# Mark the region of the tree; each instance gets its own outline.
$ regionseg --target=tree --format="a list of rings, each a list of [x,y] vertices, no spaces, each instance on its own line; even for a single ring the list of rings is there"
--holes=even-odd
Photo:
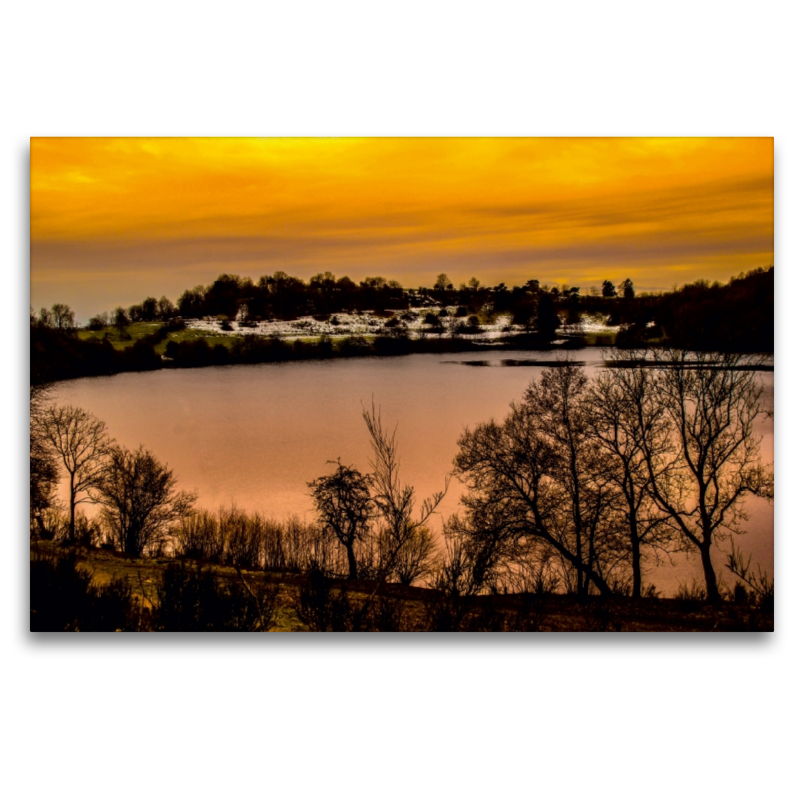
[[[449,293],[453,290],[453,286],[449,278],[444,272],[438,275],[433,287],[434,295],[441,304],[447,303],[449,298]]]
[[[123,332],[130,323],[130,319],[126,310],[122,307],[118,307],[114,310],[113,321],[114,326],[117,327],[120,332]]]
[[[655,504],[649,491],[649,475],[647,465],[647,454],[660,455],[670,447],[672,431],[665,409],[656,396],[654,371],[643,365],[642,358],[644,354],[636,351],[615,352],[607,369],[595,377],[590,387],[588,420],[592,434],[607,455],[605,462],[609,477],[618,489],[618,510],[628,537],[628,548],[632,574],[632,596],[638,598],[642,593],[642,562],[644,548],[666,549],[674,541],[674,529],[667,523],[667,517]]]
[[[68,331],[75,328],[75,315],[73,311],[68,305],[58,303],[53,305],[51,309],[53,325],[57,330]]]
[[[75,316],[74,312],[68,305],[57,303],[52,306],[51,309],[42,308],[39,313],[38,322],[41,326],[55,329],[59,331],[66,332],[72,331],[76,327],[75,322]],[[34,318],[32,313],[31,317],[32,323]]]
[[[103,518],[111,533],[112,540],[116,547],[127,555],[138,557],[147,552],[155,552],[166,538],[169,525],[190,512],[196,497],[193,493],[175,491],[176,480],[169,469],[141,446],[134,452],[118,445],[110,449],[95,487],[94,497],[103,507]]]
[[[348,578],[353,579],[358,578],[358,565],[355,552],[356,544],[366,538],[373,513],[373,504],[370,496],[369,479],[357,470],[343,465],[338,461],[334,472],[308,483],[324,533],[335,537],[346,550],[348,565]]]
[[[555,309],[555,304],[551,293],[544,293],[539,299],[537,311],[537,329],[540,334],[548,340],[554,338],[557,329],[560,325],[561,321]]]
[[[378,580],[393,579],[404,585],[409,585],[430,571],[435,544],[427,523],[446,493],[447,488],[422,502],[419,516],[415,518],[415,491],[413,487],[401,483],[399,477],[399,462],[395,428],[390,434],[383,426],[379,411],[373,403],[371,410],[363,410],[363,417],[370,435],[373,454],[370,464],[372,471],[368,478],[374,505],[382,522],[378,537]]]
[[[618,287],[618,293],[626,300],[633,300],[635,297],[634,284],[630,278],[626,278]]]
[[[591,584],[602,594],[611,594],[613,574],[618,571],[623,550],[618,530],[613,524],[614,487],[607,475],[599,448],[591,437],[587,419],[587,379],[582,369],[566,361],[562,366],[544,370],[540,380],[531,382],[521,404],[512,404],[510,414],[501,424],[491,420],[462,435],[455,461],[456,473],[466,482],[469,492],[462,500],[468,512],[463,531],[472,541],[472,549],[481,553],[483,573],[497,569],[497,564],[523,565],[535,560],[545,564],[554,558],[562,565],[563,581],[568,589],[586,596]]]
[[[44,423],[47,395],[49,388],[46,384],[30,385],[30,510],[31,526],[36,522],[41,533],[43,529],[42,512],[52,504],[52,495],[58,479],[58,471],[53,450],[45,433]]]
[[[613,298],[617,296],[617,290],[612,281],[608,280],[604,280],[602,286],[602,296],[605,298]]]
[[[90,318],[87,326],[89,330],[100,330],[109,325],[110,319],[108,312],[102,312]]]
[[[176,316],[177,310],[169,298],[162,296],[157,303],[157,315],[161,320],[166,321]]]
[[[721,599],[711,555],[712,546],[742,532],[737,523],[748,518],[743,501],[749,495],[773,499],[774,478],[771,466],[762,464],[760,452],[761,437],[755,430],[756,422],[769,414],[763,400],[763,386],[755,369],[764,360],[733,354],[696,353],[675,350],[653,352],[652,357],[660,369],[655,386],[657,401],[662,404],[673,428],[672,446],[664,452],[647,448],[646,453],[652,495],[659,508],[669,516],[689,547],[699,552],[704,573],[707,599],[713,602]]]
[[[96,485],[102,470],[102,461],[108,450],[110,442],[104,423],[85,410],[71,406],[50,407],[43,413],[41,423],[43,436],[59,459],[68,474],[70,519],[69,526],[69,541],[75,541],[75,518],[77,505],[91,500],[90,491]]]

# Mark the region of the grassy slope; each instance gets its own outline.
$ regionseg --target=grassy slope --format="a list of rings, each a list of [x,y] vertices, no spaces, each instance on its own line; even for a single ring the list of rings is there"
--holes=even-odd
[[[100,340],[107,338],[116,350],[124,350],[131,347],[135,342],[147,336],[154,334],[161,326],[161,322],[139,322],[128,325],[122,334],[116,327],[110,326],[94,331],[82,329],[78,331],[78,337],[82,340]],[[170,332],[164,339],[155,346],[155,352],[160,355],[164,354],[169,341],[183,342],[188,340],[207,339],[210,346],[221,344],[228,348],[232,346],[237,337],[221,333],[216,333],[191,329]]]
[[[547,631],[647,631],[660,632],[773,630],[773,615],[760,613],[729,603],[714,607],[691,601],[655,598],[638,600],[620,597],[606,602],[594,597],[582,604],[573,597],[560,595],[547,595],[531,598],[529,604],[523,608],[521,598],[509,595],[480,597],[471,602],[477,608],[489,606],[492,611],[511,616],[524,612],[528,629]],[[101,549],[81,549],[78,563],[89,570],[98,584],[106,584],[116,578],[127,578],[137,595],[148,604],[155,593],[155,581],[172,559],[133,559]],[[296,611],[298,594],[303,580],[295,575],[242,571],[247,582],[267,581],[279,584],[278,609],[273,631],[307,631]],[[423,627],[426,605],[438,596],[433,590],[387,584],[376,593],[402,601],[404,618],[409,628],[418,630]],[[355,598],[365,598],[377,591],[373,581],[341,582]],[[214,566],[214,570],[221,579],[239,580],[236,570],[230,567]],[[35,542],[30,545],[45,554],[56,554],[61,549],[51,542]]]

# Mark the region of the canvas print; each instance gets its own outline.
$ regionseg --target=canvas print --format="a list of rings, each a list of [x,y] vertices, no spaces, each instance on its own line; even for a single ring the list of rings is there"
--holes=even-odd
[[[30,621],[31,631],[486,632],[772,631],[773,627],[773,317],[773,140],[769,138],[32,138],[30,154]]]

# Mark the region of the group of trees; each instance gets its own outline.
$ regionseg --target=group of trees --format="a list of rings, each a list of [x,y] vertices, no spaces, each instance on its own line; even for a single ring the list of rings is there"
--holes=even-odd
[[[467,315],[511,314],[514,323],[552,339],[561,323],[574,324],[585,314],[604,314],[612,324],[628,326],[631,344],[659,337],[677,346],[747,352],[772,351],[773,267],[756,269],[732,279],[727,285],[699,281],[666,293],[637,293],[630,277],[616,285],[610,279],[584,293],[576,285],[550,286],[535,279],[508,288],[505,283],[486,287],[476,277],[456,287],[444,273],[438,275],[432,287],[404,288],[396,281],[373,276],[357,283],[346,277],[337,278],[330,271],[313,276],[308,282],[279,271],[256,280],[224,273],[208,286],[200,285],[184,292],[174,306],[168,298],[147,298],[140,304],[93,317],[89,327],[122,326],[141,320],[170,320],[174,318],[224,317],[241,321],[271,319],[293,319],[305,315],[328,315],[340,312],[402,310],[414,306],[459,306]],[[49,324],[65,325],[53,307],[51,311],[42,310],[40,317]]]
[[[108,338],[80,338],[77,327],[64,325],[56,327],[51,311],[43,310],[37,315],[30,313],[30,357],[31,385],[38,385],[78,377],[114,374],[118,372],[156,369],[162,367],[162,358],[155,353],[154,347],[172,330],[182,326],[180,319],[165,323],[149,335],[138,339],[125,349],[116,349]],[[68,310],[69,317],[74,319],[74,313],[65,306]]]
[[[644,579],[644,565],[678,552],[695,552],[702,566],[707,600],[715,602],[721,595],[711,550],[729,543],[728,563],[735,575],[744,575],[733,539],[747,518],[746,497],[773,498],[772,466],[762,463],[757,421],[768,414],[757,370],[762,360],[734,355],[659,350],[616,352],[603,370],[590,379],[582,368],[568,361],[542,372],[502,422],[489,421],[463,433],[454,469],[467,488],[461,513],[445,523],[446,554],[438,560],[434,585],[456,594],[502,591],[560,590],[580,596],[626,594],[639,598],[649,589]],[[335,470],[310,484],[323,531],[346,551],[349,577],[380,576],[409,582],[432,569],[434,548],[425,523],[442,497],[425,502],[421,521],[412,521],[413,489],[398,485],[395,438],[386,436],[374,409],[365,415],[375,455],[369,475],[337,462]],[[414,567],[401,576],[395,558],[415,553]],[[390,568],[377,568],[388,553]]]
[[[305,315],[331,314],[343,311],[401,309],[408,307],[407,298],[399,282],[378,277],[367,278],[357,284],[346,276],[338,279],[330,272],[319,273],[307,282],[279,270],[272,275],[263,276],[256,281],[246,277],[222,274],[209,286],[200,285],[185,291],[178,299],[177,310],[180,315],[187,318],[223,316],[232,319],[292,319]]]
[[[159,321],[166,322],[179,316],[177,308],[165,295],[158,300],[153,297],[148,297],[140,304],[134,304],[127,308],[119,306],[112,312],[102,312],[92,317],[87,326],[91,330],[99,330],[109,326],[113,326],[119,329],[123,329],[131,323]]]
[[[224,273],[208,286],[200,285],[185,291],[174,305],[167,297],[148,297],[142,303],[95,315],[88,324],[90,330],[113,326],[123,329],[132,322],[149,321],[168,322],[177,318],[221,317],[240,320],[293,319],[305,315],[327,316],[338,312],[404,310],[413,305],[459,306],[465,315],[511,314],[515,323],[552,337],[559,324],[578,322],[584,313],[605,314],[613,323],[631,326],[634,336],[664,336],[675,346],[694,347],[708,343],[708,349],[771,352],[774,284],[774,270],[762,267],[732,279],[727,285],[699,281],[669,292],[637,294],[629,277],[616,286],[610,279],[583,295],[579,286],[549,286],[534,279],[510,288],[503,283],[490,287],[473,278],[456,288],[445,274],[440,274],[432,287],[404,288],[396,281],[373,276],[358,283],[326,272],[314,276],[307,282],[280,271],[257,280]],[[31,325],[68,333],[76,328],[74,311],[62,303],[31,315]],[[750,339],[742,340],[742,321],[746,321]]]
[[[189,512],[196,498],[193,494],[176,491],[174,474],[143,447],[133,451],[117,444],[108,435],[105,424],[87,411],[73,406],[54,406],[46,403],[44,388],[38,387],[32,392],[30,437],[31,443],[31,481],[30,508],[32,529],[40,535],[49,536],[49,531],[44,519],[46,512],[56,505],[55,492],[59,476],[65,476],[67,484],[68,524],[65,539],[71,543],[79,543],[83,535],[78,529],[78,505],[91,502],[100,505],[102,520],[114,546],[128,555],[139,556],[155,549],[161,544],[170,524]]]
[[[166,298],[147,298],[141,304],[94,317],[89,327],[117,326],[123,338],[130,337],[126,327],[133,321],[160,321],[162,325],[125,347],[116,349],[108,338],[80,338],[72,309],[60,303],[30,316],[31,383],[175,366],[188,367],[363,355],[392,355],[422,352],[471,349],[472,342],[435,340],[435,335],[448,331],[453,335],[477,331],[480,322],[498,314],[509,314],[514,325],[523,326],[527,335],[506,341],[507,347],[547,347],[563,324],[576,326],[569,331],[572,345],[582,342],[579,323],[585,314],[604,317],[610,324],[623,325],[616,337],[617,347],[671,346],[725,352],[774,352],[773,310],[774,272],[771,267],[738,276],[725,285],[700,281],[669,293],[637,294],[629,278],[615,287],[611,280],[584,296],[576,286],[549,287],[534,279],[510,289],[503,284],[488,288],[474,278],[456,289],[445,274],[439,275],[432,288],[404,289],[394,282],[372,277],[357,285],[345,278],[337,279],[330,272],[315,276],[308,284],[279,272],[255,282],[225,274],[208,287],[199,287],[184,293],[176,307]],[[253,335],[238,336],[232,342],[211,344],[204,339],[167,342],[166,362],[155,349],[162,340],[183,326],[182,317],[213,316],[236,317],[243,323],[276,317],[289,318],[311,313],[324,316],[342,310],[400,310],[413,306],[431,306],[420,334],[428,339],[409,340],[401,311],[376,330],[375,339],[351,336],[335,345],[325,336],[314,344]],[[455,315],[443,317],[436,305],[457,306]]]
[[[544,371],[502,422],[482,423],[462,436],[455,462],[457,475],[465,482],[464,513],[449,520],[447,534],[469,558],[475,587],[523,586],[533,578],[578,594],[624,592],[639,597],[643,591],[642,565],[645,555],[685,550],[698,554],[704,570],[706,597],[715,602],[720,596],[711,550],[741,530],[740,521],[747,519],[744,501],[748,495],[772,498],[773,478],[771,467],[762,463],[756,421],[767,414],[757,373],[739,356],[653,350],[649,353],[617,353],[607,370],[590,380],[579,366],[568,363]]]
[[[338,278],[329,271],[315,275],[307,282],[281,271],[254,280],[248,277],[224,274],[207,286],[199,285],[183,292],[174,305],[168,298],[149,297],[139,304],[96,315],[89,321],[89,328],[96,329],[108,326],[122,327],[137,321],[167,321],[179,316],[186,318],[219,317],[238,320],[291,319],[306,315],[329,315],[341,312],[403,310],[413,305],[458,306],[465,309],[467,316],[482,313],[511,313],[520,324],[534,325],[539,316],[538,308],[543,299],[546,307],[574,313],[581,300],[579,287],[551,287],[535,279],[511,288],[502,283],[494,287],[484,285],[475,277],[456,288],[444,272],[438,276],[432,287],[404,288],[398,281],[377,277],[369,277],[357,283],[346,276]],[[633,282],[627,279],[620,286],[620,295],[628,299],[634,296]],[[604,281],[602,297],[611,300],[618,295],[612,282]]]

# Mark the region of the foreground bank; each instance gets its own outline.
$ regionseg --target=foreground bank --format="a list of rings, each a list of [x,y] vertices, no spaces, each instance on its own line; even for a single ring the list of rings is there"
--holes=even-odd
[[[774,620],[771,602],[754,603],[752,598],[740,593],[714,605],[705,604],[689,594],[674,599],[588,598],[541,593],[463,597],[435,590],[369,581],[335,581],[322,576],[240,570],[191,560],[127,558],[104,550],[64,548],[48,541],[31,544],[31,630],[36,631],[466,631],[674,631],[773,631]]]

